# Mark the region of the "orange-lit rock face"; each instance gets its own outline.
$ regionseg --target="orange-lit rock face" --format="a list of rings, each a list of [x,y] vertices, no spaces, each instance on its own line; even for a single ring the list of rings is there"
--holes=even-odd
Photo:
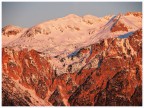
[[[122,23],[120,22],[118,22],[112,27],[111,32],[121,31],[125,31],[128,32],[128,28]]]
[[[40,53],[34,50],[24,49],[20,51],[16,51],[12,49],[6,48],[2,48],[2,62],[3,78],[2,95],[3,101],[3,105],[43,105],[66,106],[89,106],[94,105],[98,106],[105,105],[114,105],[123,106],[135,105],[137,106],[142,105],[142,30],[138,30],[131,36],[125,39],[113,38],[102,40],[101,42],[91,45],[91,53],[85,60],[86,65],[77,71],[73,73],[68,73],[57,75],[53,67],[50,63],[50,57],[44,56]],[[85,48],[79,51],[79,56],[88,54],[90,49],[89,48]],[[13,101],[10,97],[14,97]],[[73,68],[74,63],[71,67]]]
[[[108,49],[106,49],[105,56],[102,56],[101,59],[100,67],[96,69],[95,70],[90,77],[91,83],[90,82],[87,93],[86,90],[83,90],[83,86],[85,86],[88,84],[83,83],[82,87],[78,89],[77,89],[76,93],[80,91],[79,95],[74,95],[69,98],[69,102],[73,105],[136,105],[136,104],[131,98],[135,93],[137,90],[135,89],[139,89],[138,90],[140,94],[136,95],[140,95],[142,91],[139,91],[141,88],[141,80],[140,76],[141,72],[141,64],[142,64],[141,60],[140,60],[142,56],[135,56],[141,54],[141,38],[142,36],[138,33],[141,33],[141,30],[133,34],[135,35],[128,38],[129,39],[124,39],[125,43],[124,42],[122,46],[118,45],[120,46],[116,45],[123,40],[112,39],[107,43],[111,43]],[[137,54],[133,55],[134,52],[128,51],[134,49],[127,49],[128,47],[128,42],[129,42],[134,39],[138,39],[137,42],[140,46],[139,47],[136,43],[137,49],[137,51],[135,48],[135,50]],[[94,93],[94,95],[90,93],[91,89]],[[140,72],[139,73],[137,77],[136,72]],[[138,104],[137,105],[141,103],[140,101],[136,103]],[[126,51],[123,51],[124,47]],[[138,99],[139,101],[139,98],[135,99],[137,100]]]

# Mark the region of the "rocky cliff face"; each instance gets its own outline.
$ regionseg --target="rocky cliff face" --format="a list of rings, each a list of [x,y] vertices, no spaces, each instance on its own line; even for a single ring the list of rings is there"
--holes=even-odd
[[[70,54],[65,56],[61,54],[53,57],[49,55],[39,51],[32,49],[23,48],[22,50],[16,50],[11,47],[3,47],[2,50],[2,105],[5,106],[52,106],[50,105],[57,106],[142,106],[142,29],[139,29],[134,32],[129,37],[125,38],[113,37],[115,38],[108,38],[100,40],[100,41],[81,48]]]

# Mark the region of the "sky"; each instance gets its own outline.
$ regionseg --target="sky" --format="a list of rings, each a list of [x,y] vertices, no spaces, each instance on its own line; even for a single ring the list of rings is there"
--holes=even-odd
[[[120,13],[125,13],[131,11],[138,11],[142,12],[142,3],[140,2],[2,2],[2,27],[3,27],[10,24],[22,27],[31,27],[37,24],[50,20],[58,18],[63,17],[69,14],[75,14],[81,16],[88,15],[86,14],[94,15],[100,17],[107,15],[116,15]]]

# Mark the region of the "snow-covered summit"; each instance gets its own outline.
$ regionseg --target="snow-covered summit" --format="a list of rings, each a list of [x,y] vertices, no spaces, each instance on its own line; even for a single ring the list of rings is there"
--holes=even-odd
[[[16,26],[12,25],[8,25],[2,28],[2,43],[3,47],[7,46],[7,44],[15,40],[21,36],[27,29],[28,28],[23,28]]]
[[[82,17],[72,14],[71,14],[61,18],[60,18],[53,20],[47,21],[36,25],[28,29],[22,30],[24,31],[20,33],[22,34],[17,35],[17,38],[13,39],[11,38],[3,39],[3,45],[5,46],[14,48],[20,50],[24,48],[33,49],[38,50],[36,51],[42,52],[48,54],[52,56],[61,55],[59,54],[67,55],[85,46],[87,46],[94,43],[99,42],[99,40],[112,37],[116,37],[125,34],[125,33],[134,31],[140,28],[141,28],[141,17],[139,17],[131,15],[125,15],[109,16],[101,18],[99,18],[95,16],[90,15],[86,15]],[[118,30],[114,30],[114,32],[111,32],[112,28],[121,27],[121,24],[123,25],[122,27],[126,27],[128,31]]]
[[[3,28],[2,29],[2,34],[5,36],[15,35],[21,32],[22,30],[22,28],[17,26],[12,25],[8,25]]]

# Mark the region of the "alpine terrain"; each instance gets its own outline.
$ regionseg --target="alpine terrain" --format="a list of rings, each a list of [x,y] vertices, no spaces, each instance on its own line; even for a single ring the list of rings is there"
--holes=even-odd
[[[65,17],[47,21],[36,25],[30,28],[23,28],[12,25],[7,26],[2,28],[2,105],[5,106],[141,106],[142,104],[142,12],[127,12],[129,13],[114,15],[110,15],[102,17],[98,17],[90,15],[86,15],[81,17],[73,14],[66,16]]]

